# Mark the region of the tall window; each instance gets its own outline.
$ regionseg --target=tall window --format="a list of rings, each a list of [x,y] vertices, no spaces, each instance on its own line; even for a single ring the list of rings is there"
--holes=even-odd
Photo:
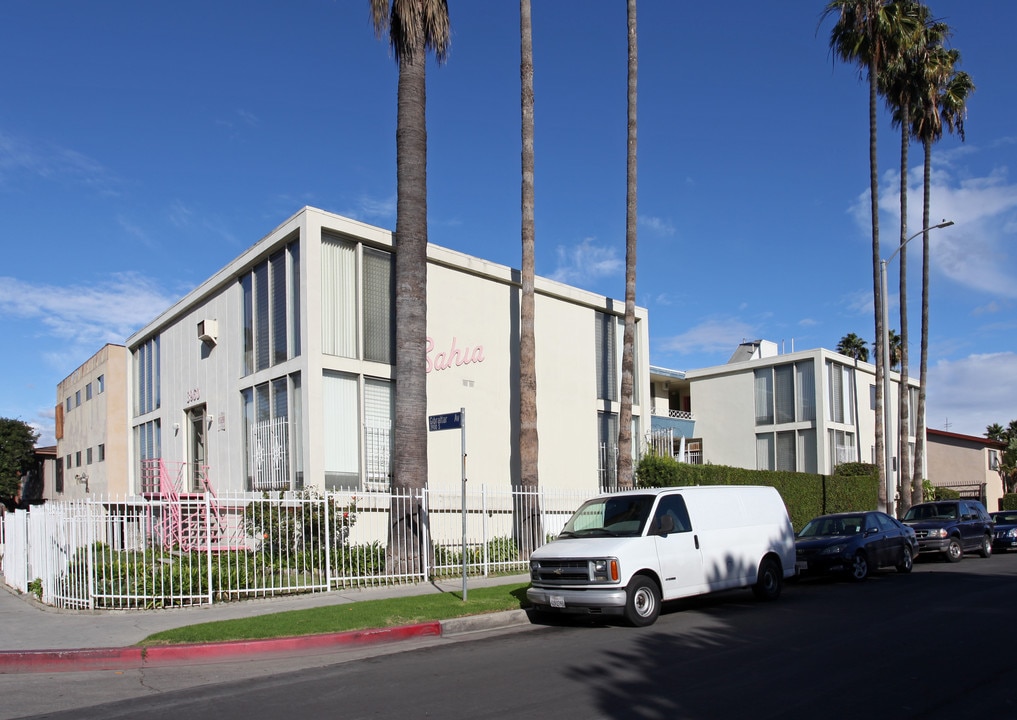
[[[853,425],[854,419],[854,374],[852,368],[836,362],[827,362],[827,368],[829,379],[829,421]]]
[[[763,425],[815,421],[815,391],[814,364],[810,361],[803,361],[754,370],[754,390],[755,420],[757,425]]]
[[[322,352],[329,355],[350,358],[357,358],[357,341],[356,313],[357,303],[356,276],[356,244],[323,234],[321,249],[322,295]]]
[[[842,463],[855,462],[859,460],[855,437],[854,433],[848,432],[841,430],[829,429],[830,465],[831,469]]]
[[[161,407],[160,384],[160,338],[156,336],[139,346],[134,352],[134,376],[136,380],[135,395],[135,415],[141,415],[155,410]]]
[[[389,486],[392,442],[393,410],[393,383],[384,380],[366,379],[364,387],[364,451],[366,479],[370,486],[386,490]]]
[[[771,368],[762,368],[754,371],[754,391],[755,421],[757,425],[772,424],[774,420],[773,409],[773,377]]]
[[[151,465],[151,461],[161,459],[161,422],[157,419],[134,427],[135,454],[139,465],[136,475],[141,478],[142,492],[154,492],[159,490],[158,483],[159,477]]]
[[[284,249],[278,251],[240,278],[242,297],[241,317],[243,340],[243,370],[245,375],[277,365],[300,354],[299,315],[299,242],[292,242]]]
[[[281,377],[241,391],[244,408],[245,441],[246,447],[245,458],[249,488],[253,490],[289,490],[296,484],[291,481],[291,442],[289,386],[291,380],[287,377]],[[295,383],[299,394],[299,378]]]
[[[364,287],[363,310],[364,345],[364,359],[377,362],[390,363],[394,362],[394,325],[393,321],[394,303],[394,267],[391,253],[365,247],[363,254],[363,283]]]
[[[614,401],[618,399],[617,321],[614,316],[599,312],[595,312],[595,343],[597,395],[598,399]]]
[[[324,476],[326,489],[355,488],[359,483],[359,431],[360,427],[357,377],[326,371],[323,377]]]
[[[598,433],[599,455],[598,463],[601,489],[617,487],[617,462],[618,452],[617,441],[619,428],[618,423],[618,415],[614,413],[599,412],[598,417]]]

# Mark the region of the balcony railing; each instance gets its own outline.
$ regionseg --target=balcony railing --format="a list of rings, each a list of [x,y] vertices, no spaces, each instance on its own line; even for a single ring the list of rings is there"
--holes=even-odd
[[[651,414],[655,416],[686,420],[695,420],[694,416],[690,411],[686,411],[669,409],[666,412],[660,411],[654,406],[651,410]]]

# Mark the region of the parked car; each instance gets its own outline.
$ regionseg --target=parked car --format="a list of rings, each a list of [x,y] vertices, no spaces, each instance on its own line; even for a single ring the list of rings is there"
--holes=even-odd
[[[995,524],[993,544],[993,549],[997,551],[1001,551],[1005,552],[1011,549],[1017,548],[1017,511],[1001,511],[989,513]]]
[[[974,551],[984,558],[990,557],[993,547],[994,522],[980,501],[964,499],[921,503],[910,507],[902,521],[916,530],[920,553],[940,553],[950,562],[959,562],[965,552]]]
[[[878,511],[840,513],[820,516],[809,521],[798,534],[796,540],[796,569],[802,574],[844,573],[853,581],[863,581],[873,570],[892,566],[902,573],[910,573],[917,550],[917,541],[915,532],[890,516]]]

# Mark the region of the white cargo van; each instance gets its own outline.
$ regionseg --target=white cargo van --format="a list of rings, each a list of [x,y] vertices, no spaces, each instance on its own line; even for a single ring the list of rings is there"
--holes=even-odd
[[[751,587],[758,599],[771,600],[780,596],[784,578],[795,575],[795,537],[783,500],[774,488],[759,486],[698,486],[692,487],[641,489],[605,495],[587,501],[570,517],[558,538],[535,551],[530,559],[531,586],[526,595],[536,612],[567,612],[623,615],[629,623],[638,626],[652,625],[659,615],[662,600],[669,600],[727,589]]]

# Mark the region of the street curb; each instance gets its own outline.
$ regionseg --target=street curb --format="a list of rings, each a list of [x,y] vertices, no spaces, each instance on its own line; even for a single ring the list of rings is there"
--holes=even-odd
[[[326,634],[256,640],[248,640],[217,643],[115,648],[62,650],[0,651],[0,674],[68,672],[127,669],[221,662],[235,658],[271,654],[301,654],[336,647],[375,644],[425,637],[438,637],[442,635],[441,623],[437,621],[399,627],[361,630]]]
[[[162,667],[184,664],[190,665],[223,662],[242,657],[248,658],[273,654],[288,655],[310,654],[336,648],[386,643],[425,637],[447,637],[530,624],[526,610],[512,610],[396,627],[360,630],[335,633],[254,640],[117,648],[11,651],[0,651],[0,674],[47,673],[116,670]]]

